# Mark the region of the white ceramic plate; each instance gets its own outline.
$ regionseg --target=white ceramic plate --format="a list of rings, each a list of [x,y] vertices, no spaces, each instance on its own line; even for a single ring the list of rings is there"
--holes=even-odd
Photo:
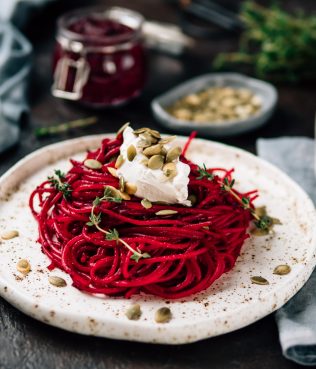
[[[187,157],[200,164],[204,163],[208,166],[236,167],[236,187],[242,191],[257,188],[261,196],[256,205],[266,205],[270,215],[280,219],[283,224],[275,227],[275,234],[264,237],[251,237],[245,244],[233,270],[220,278],[210,289],[190,298],[169,302],[158,298],[146,296],[139,296],[129,300],[118,298],[99,298],[85,294],[72,287],[70,277],[58,269],[52,274],[61,276],[67,280],[68,285],[64,288],[56,288],[48,283],[49,272],[46,267],[49,263],[48,259],[40,250],[40,246],[37,242],[37,225],[28,207],[28,198],[33,189],[57,168],[64,170],[70,167],[68,157],[83,157],[85,149],[97,147],[101,140],[101,136],[90,136],[63,142],[45,147],[31,154],[17,164],[0,179],[0,234],[7,230],[17,229],[20,233],[19,237],[6,241],[0,241],[0,294],[13,305],[27,314],[41,321],[70,331],[92,335],[154,343],[177,344],[187,343],[228,332],[245,326],[263,317],[280,307],[301,288],[310,275],[315,264],[316,235],[315,230],[315,210],[307,195],[288,177],[273,166],[242,150],[209,141],[196,139],[192,143]],[[165,305],[169,306],[174,317],[168,324],[158,324],[153,320],[156,309]],[[141,305],[143,313],[140,321],[129,321],[125,316],[125,312],[131,303],[138,301]],[[20,257],[30,260],[32,271],[23,279],[16,270],[16,264]],[[280,264],[289,264],[292,269],[290,274],[283,276],[273,275],[273,268]],[[249,278],[255,275],[263,276],[269,281],[269,285],[253,285]],[[185,143],[185,138],[179,138],[179,144]]]

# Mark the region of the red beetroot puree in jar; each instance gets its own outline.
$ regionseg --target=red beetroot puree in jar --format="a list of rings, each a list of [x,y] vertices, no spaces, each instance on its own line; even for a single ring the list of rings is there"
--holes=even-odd
[[[143,18],[140,14],[123,8],[111,8],[105,11],[88,8],[69,13],[61,17],[58,22],[57,40],[54,57],[54,84],[52,90],[54,96],[66,99],[75,100],[97,107],[103,107],[121,104],[140,94],[145,80],[145,61],[141,35],[141,30]]]

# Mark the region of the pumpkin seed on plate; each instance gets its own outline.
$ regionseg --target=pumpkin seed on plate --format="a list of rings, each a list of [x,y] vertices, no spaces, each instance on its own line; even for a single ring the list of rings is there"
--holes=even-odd
[[[63,278],[56,276],[49,276],[48,281],[49,279],[49,283],[56,287],[64,287],[68,284],[66,282]]]
[[[126,193],[121,191],[117,191],[119,192],[119,196],[124,200],[128,200],[127,201],[131,199],[131,196],[130,198],[129,194]]]
[[[170,136],[163,138],[159,141],[160,144],[164,144],[163,145],[171,142],[175,139],[176,139],[177,136],[173,135],[175,136]]]
[[[121,167],[121,166],[124,162],[124,159],[122,155],[119,155],[116,160],[115,164],[115,168],[117,168],[117,169]]]
[[[134,183],[128,182],[126,182],[125,185],[125,189],[126,193],[130,195],[134,195],[137,191],[137,187]]]
[[[123,133],[126,128],[130,125],[130,122],[128,122],[124,124],[117,132],[116,136],[118,136],[122,133]]]
[[[133,161],[134,157],[135,158],[137,151],[136,153],[136,149],[134,145],[130,145],[127,149],[127,157],[129,161]]]
[[[168,163],[166,163],[163,167],[163,172],[165,176],[169,179],[170,179],[174,178],[177,174],[176,164],[172,162]]]
[[[178,158],[180,155],[182,151],[183,150],[179,147],[178,146],[174,147],[169,150],[168,151],[166,157],[166,162],[171,162]]]
[[[138,320],[142,314],[141,309],[139,304],[135,304],[131,306],[130,306],[126,312],[125,314],[128,319],[131,320]]]
[[[162,145],[158,144],[151,146],[144,149],[143,152],[144,155],[149,156],[157,155],[161,154],[162,150]]]
[[[102,168],[102,163],[97,160],[93,159],[86,159],[84,162],[84,164],[87,168],[92,169],[98,169]]]
[[[1,238],[4,240],[9,240],[11,239],[19,236],[19,232],[16,230],[11,230],[4,232],[1,236]]]
[[[23,274],[25,275],[29,273],[31,270],[31,266],[27,259],[21,259],[17,264],[17,270]]]
[[[137,129],[132,132],[137,135],[138,135],[148,131],[150,129],[146,127],[142,127],[142,128]]]
[[[122,192],[124,192],[125,188],[125,182],[123,176],[120,176],[119,179],[119,190]]]
[[[167,307],[163,307],[159,309],[155,312],[155,321],[158,323],[166,323],[170,321],[172,317],[171,310]]]
[[[151,135],[152,136],[155,138],[160,139],[161,137],[159,131],[151,129],[149,129],[149,132]]]
[[[164,163],[164,157],[160,155],[153,155],[148,161],[148,168],[155,170],[156,169],[161,169]]]
[[[274,269],[273,274],[280,275],[285,275],[290,273],[291,271],[291,267],[289,265],[285,265],[285,264],[283,265],[279,265]]]
[[[145,209],[148,209],[152,207],[152,203],[148,200],[146,199],[142,199],[141,204]]]
[[[267,285],[269,284],[268,280],[260,276],[255,276],[251,277],[251,279],[252,283],[260,285]]]
[[[139,148],[143,148],[143,149],[148,147],[151,146],[151,142],[150,142],[146,140],[142,139],[137,143],[137,147]]]
[[[160,216],[169,215],[173,215],[178,213],[179,212],[174,210],[168,209],[164,209],[166,210],[161,210],[155,213],[156,215]]]
[[[116,169],[112,167],[107,167],[108,172],[113,176],[117,178],[118,176]]]

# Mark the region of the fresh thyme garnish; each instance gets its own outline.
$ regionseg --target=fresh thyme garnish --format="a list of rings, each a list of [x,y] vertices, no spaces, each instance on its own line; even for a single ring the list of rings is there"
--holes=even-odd
[[[251,206],[250,197],[241,197],[233,188],[235,181],[234,179],[230,180],[226,177],[222,181],[221,189],[228,192],[241,204],[243,208],[249,210],[252,215],[255,219],[254,224],[258,230],[259,229],[265,232],[269,232],[274,224],[281,224],[278,220],[267,215],[266,213],[262,214],[257,214],[256,209]],[[202,179],[206,178],[211,181],[214,179],[214,175],[208,172],[204,163],[202,168],[201,166],[198,170],[199,176],[197,179]]]
[[[198,176],[197,179],[201,179],[206,178],[208,180],[212,181],[214,179],[214,175],[213,174],[208,172],[206,167],[204,163],[203,166],[204,167],[198,167],[199,169],[197,170],[199,174],[199,178]]]
[[[70,184],[67,182],[65,182],[65,174],[59,170],[54,170],[55,176],[52,176],[48,177],[48,179],[52,186],[57,190],[62,193],[64,198],[67,199],[71,196],[72,189],[70,188]]]
[[[106,240],[112,241],[116,241],[117,245],[119,243],[123,244],[126,248],[132,252],[131,259],[137,262],[142,258],[150,258],[151,256],[147,253],[143,253],[138,248],[137,251],[134,249],[120,237],[119,233],[116,228],[105,230],[100,226],[102,214],[100,211],[97,215],[95,212],[96,207],[100,205],[102,201],[107,201],[120,203],[123,199],[115,196],[115,191],[111,187],[107,186],[104,190],[104,196],[100,198],[101,197],[96,197],[93,202],[93,204],[89,218],[89,222],[86,223],[87,226],[94,226],[101,232],[105,234]]]

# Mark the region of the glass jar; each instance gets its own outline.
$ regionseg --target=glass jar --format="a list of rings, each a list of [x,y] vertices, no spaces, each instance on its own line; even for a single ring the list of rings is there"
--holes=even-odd
[[[141,14],[124,8],[114,7],[106,9],[90,8],[80,9],[63,15],[58,21],[58,28],[53,62],[54,80],[52,91],[54,96],[65,99],[78,101],[96,107],[103,107],[119,105],[139,95],[143,87],[145,79],[145,58],[142,40],[142,27],[144,20]]]

